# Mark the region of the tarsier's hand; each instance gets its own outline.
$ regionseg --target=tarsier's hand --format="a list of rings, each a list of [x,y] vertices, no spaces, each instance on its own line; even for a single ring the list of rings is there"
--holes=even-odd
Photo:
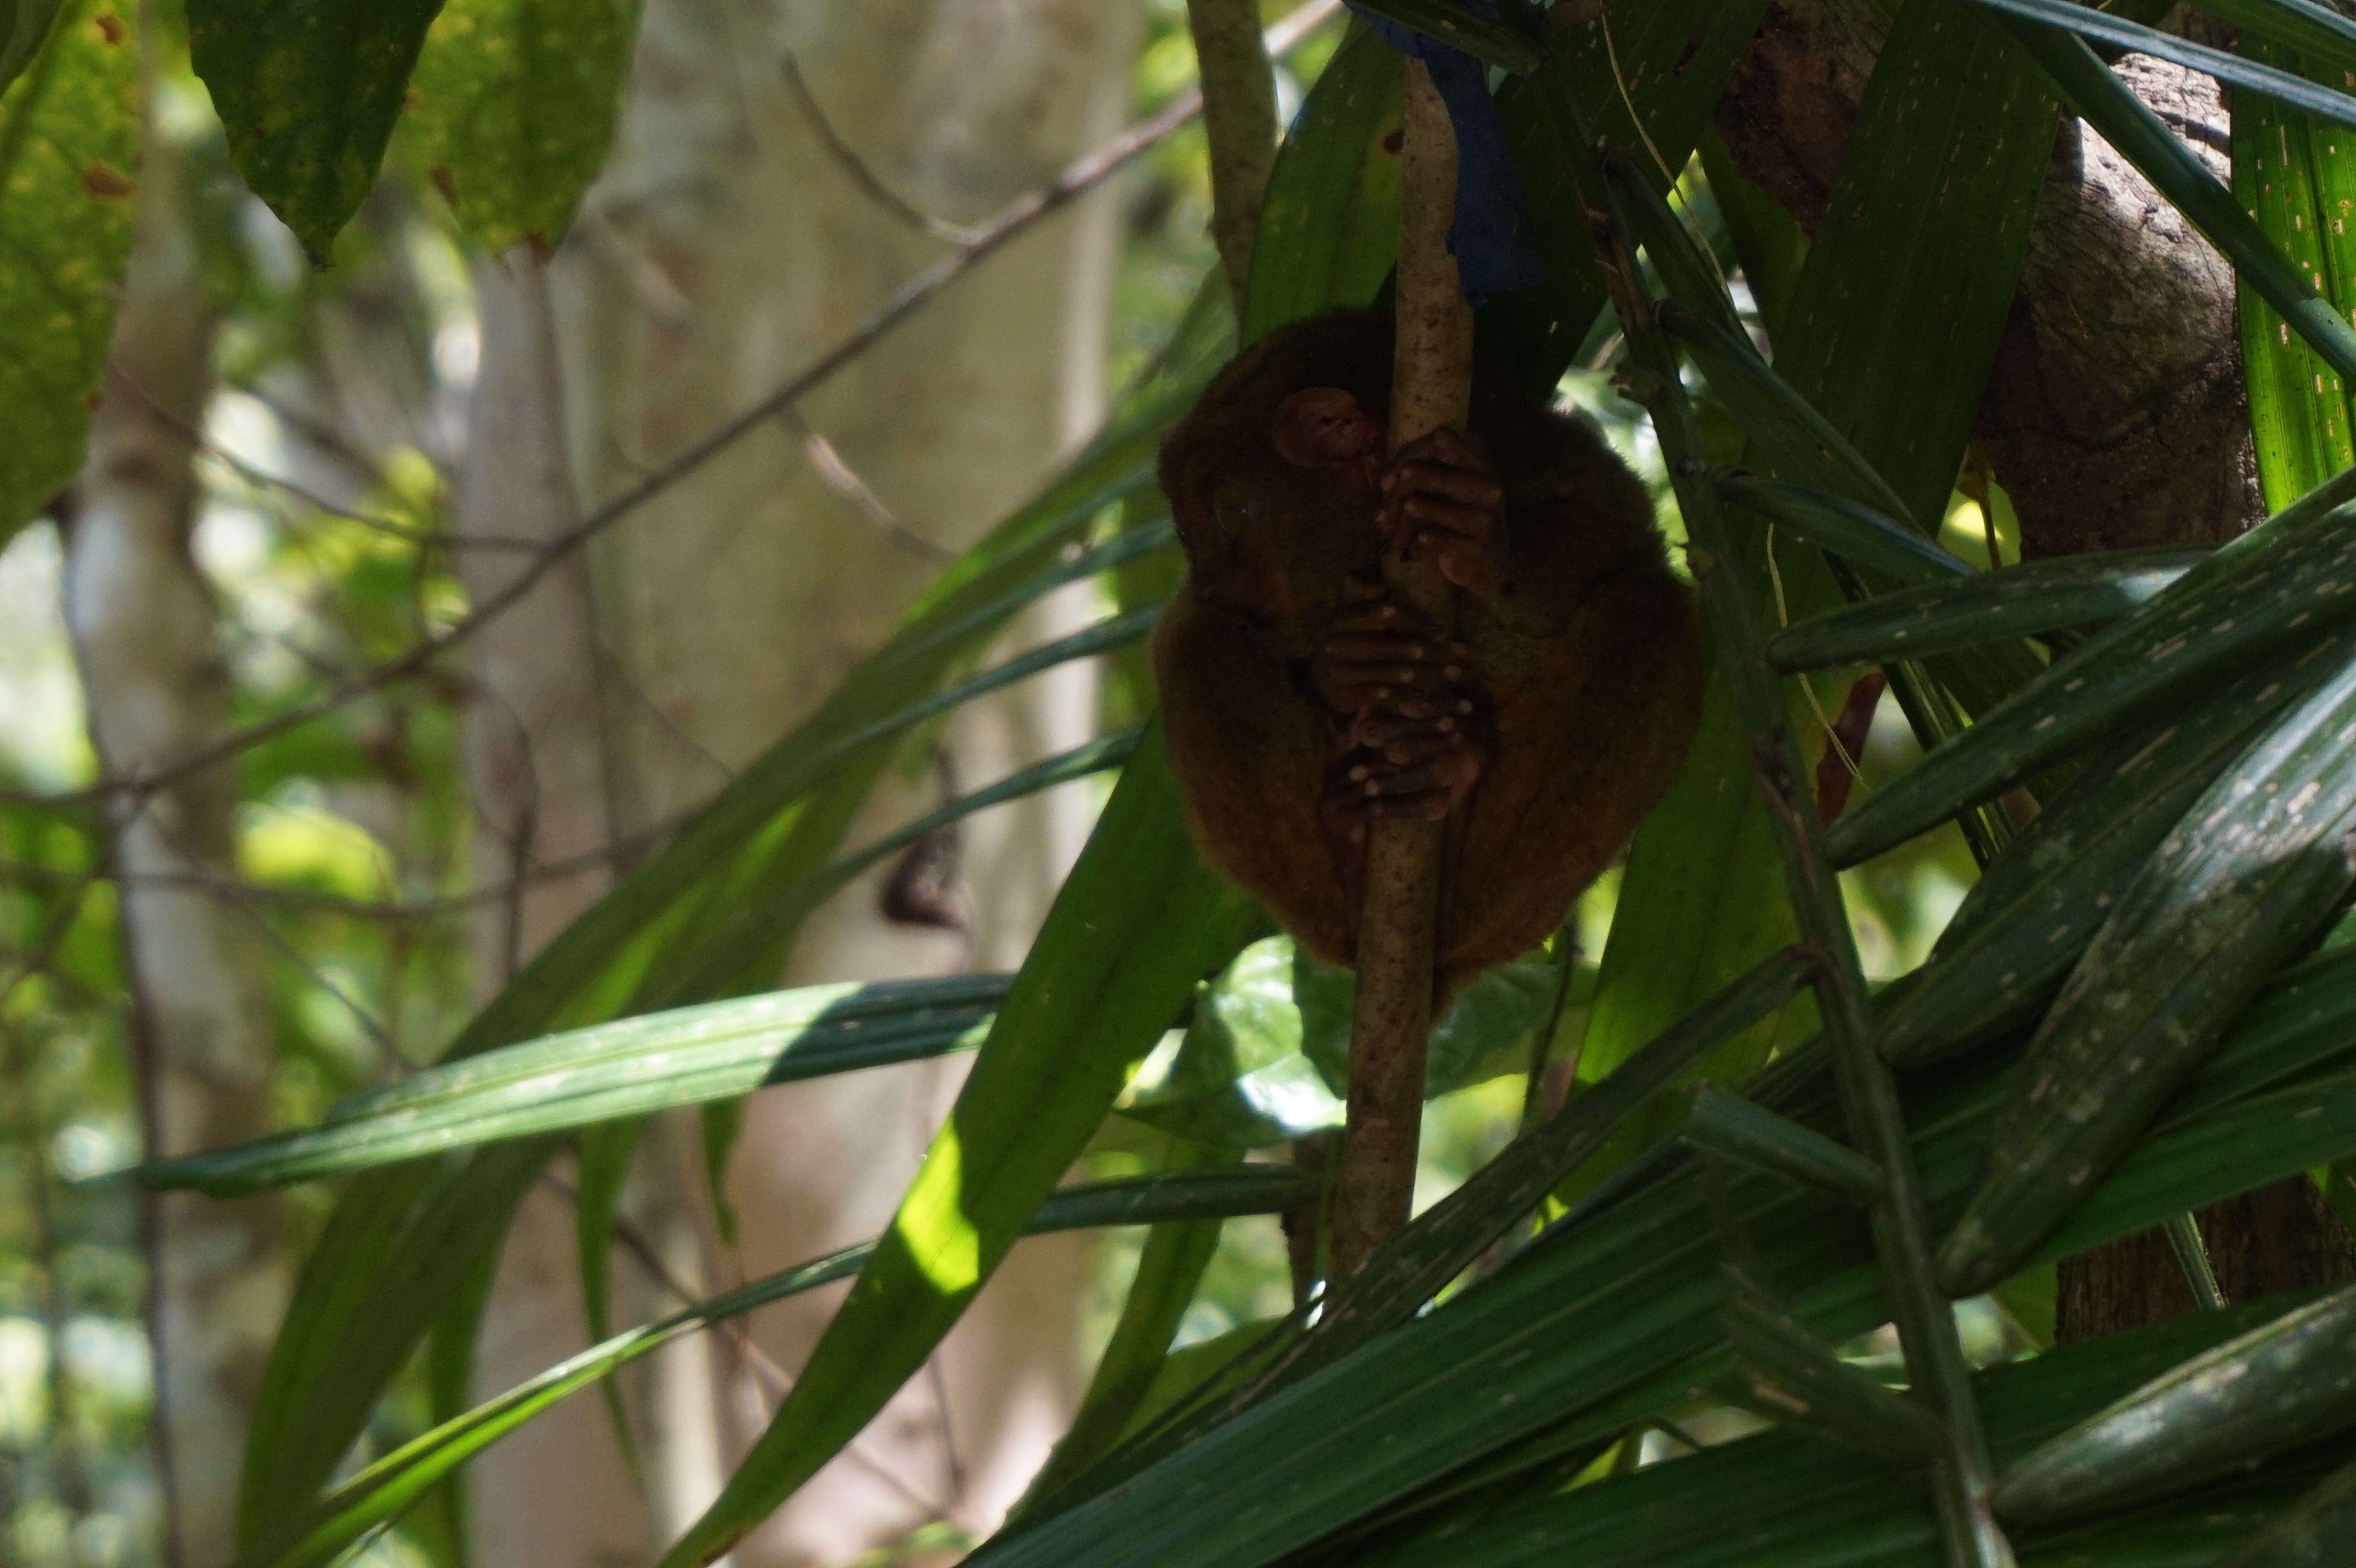
[[[1369,823],[1380,817],[1439,819],[1462,811],[1492,758],[1492,704],[1462,644],[1438,637],[1403,614],[1378,584],[1352,581],[1324,644],[1312,662],[1312,680],[1336,721],[1321,814],[1336,846],[1364,846]]]
[[[1443,427],[1399,449],[1381,480],[1382,499],[1376,521],[1388,546],[1413,559],[1431,559],[1446,581],[1477,593],[1494,592],[1500,585],[1503,571],[1505,492],[1483,458],[1456,432]]]

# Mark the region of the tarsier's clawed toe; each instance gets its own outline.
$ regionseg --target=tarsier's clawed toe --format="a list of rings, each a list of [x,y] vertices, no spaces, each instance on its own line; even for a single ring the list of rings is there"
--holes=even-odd
[[[1361,715],[1377,708],[1410,719],[1434,718],[1450,711],[1468,713],[1466,684],[1474,682],[1469,650],[1462,643],[1441,636],[1399,612],[1380,587],[1353,582],[1345,590],[1344,602],[1311,662],[1311,678],[1326,708],[1342,716]]]
[[[1432,560],[1448,581],[1478,592],[1495,590],[1502,577],[1504,489],[1477,452],[1455,432],[1444,428],[1408,444],[1397,453],[1381,481],[1382,502],[1376,523],[1390,545],[1413,558]]]

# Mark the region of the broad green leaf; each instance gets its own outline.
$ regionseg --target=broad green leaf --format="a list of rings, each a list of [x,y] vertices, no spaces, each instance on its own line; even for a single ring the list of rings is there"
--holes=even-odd
[[[1975,1293],[2012,1274],[2118,1157],[2262,987],[2266,976],[2314,940],[2356,879],[2341,837],[2356,820],[2356,769],[2346,766],[2348,738],[2356,732],[2356,659],[2340,653],[2330,678],[2270,721],[2244,752],[2202,794],[2123,891],[2028,1049],[2014,1087],[1994,1125],[1987,1171],[1964,1216],[1939,1243],[1940,1282],[1956,1295]]]
[[[0,37],[0,93],[5,91],[45,42],[59,8],[59,0],[11,0],[6,34]]]
[[[1221,1226],[1216,1220],[1187,1219],[1157,1223],[1148,1234],[1120,1316],[1075,1418],[1029,1489],[1031,1498],[1045,1497],[1096,1462],[1119,1437],[1147,1401],[1169,1356],[1170,1347],[1219,1241]],[[1238,1155],[1173,1138],[1168,1170],[1234,1164]]]
[[[332,1563],[351,1545],[399,1517],[423,1493],[481,1451],[571,1394],[688,1333],[856,1273],[878,1244],[870,1241],[755,1281],[657,1321],[604,1340],[414,1439],[303,1508],[240,1555],[237,1568],[309,1568]],[[1215,1221],[1221,1216],[1277,1211],[1297,1199],[1301,1182],[1290,1170],[1259,1168],[1167,1173],[1137,1179],[1078,1186],[1052,1194],[1023,1224],[1024,1233],[1140,1223]]]
[[[1231,1150],[1265,1147],[1343,1123],[1344,1106],[1302,1050],[1303,1011],[1295,999],[1295,955],[1290,938],[1265,938],[1246,947],[1217,977],[1199,988],[1183,1033],[1167,1037],[1134,1075],[1117,1106],[1125,1115],[1200,1145]]]
[[[2164,548],[2027,562],[1955,581],[1927,584],[1876,597],[1866,603],[1796,623],[1770,638],[1763,651],[1771,666],[1785,672],[1956,652],[1997,640],[2054,632],[2129,613],[2169,586],[2210,555],[2207,548]]]
[[[1584,1568],[1914,1568],[1938,1562],[1926,1479],[1858,1459],[1854,1454],[1798,1432],[1771,1432],[1572,1489],[1552,1488],[1505,1508],[1444,1509],[1362,1558],[1369,1568],[1532,1568],[1540,1563],[1576,1563]],[[1974,1379],[1994,1444],[2016,1452],[2169,1361],[2206,1348],[2254,1316],[2247,1308],[2227,1315],[2184,1318],[1981,1372]],[[2254,1488],[2189,1498],[2146,1515],[2110,1520],[2083,1536],[2026,1531],[2018,1540],[2027,1562],[2051,1568],[2206,1568],[2231,1542],[2296,1494],[2297,1475],[2269,1475]]]
[[[1490,1458],[1522,1464],[1602,1439],[1722,1375],[1730,1365],[1716,1324],[1725,1291],[1707,1184],[1691,1158],[1662,1151],[1526,1248],[1510,1265],[1304,1379],[1285,1385],[1092,1500],[985,1545],[970,1561],[979,1568],[1033,1568],[1151,1563],[1155,1568],[1254,1568],[1326,1540],[1440,1477]],[[2356,1014],[2356,964],[2340,955],[2330,968],[2344,989],[2324,1042],[2306,1034],[2231,1039],[2180,1099],[2169,1126],[2148,1136],[2051,1245],[2076,1249],[2317,1162],[2319,1148],[2356,1144],[2356,1050],[2345,1023]],[[1869,1329],[1887,1318],[1867,1230],[1851,1211],[1774,1178],[1724,1172],[1722,1209],[1739,1219],[1762,1275],[1807,1284],[1792,1305],[1794,1317],[1826,1343]],[[1991,1059],[1965,1081],[1908,1089],[1907,1119],[1933,1212],[1952,1214],[1971,1180],[2007,1062]],[[1819,1131],[1838,1128],[1838,1106],[1822,1053],[1811,1051],[1770,1067],[1745,1094]],[[2115,1382],[2035,1434],[2031,1444],[2134,1383]],[[2257,1093],[2294,1060],[2313,1075]],[[1823,1491],[1794,1489],[1795,1505],[1826,1507]],[[1707,1520],[1718,1536],[1727,1516],[1714,1498]],[[2018,1438],[1998,1441],[1999,1454],[2022,1451]],[[1826,1560],[1795,1552],[1793,1567]],[[1930,1540],[1927,1511],[1913,1540]]]
[[[2188,66],[2233,87],[2236,110],[2248,101],[2243,93],[2264,98],[2344,125],[2356,125],[2356,100],[2268,63],[2267,59],[2230,53],[2065,0],[1973,0],[1974,4],[2040,24],[2063,28],[2080,37]]]
[[[515,1206],[558,1148],[558,1140],[544,1136],[513,1141],[457,1159],[412,1161],[359,1176],[346,1189],[297,1275],[294,1296],[273,1341],[248,1434],[238,1509],[240,1549],[250,1549],[305,1507],[339,1466],[381,1393],[423,1337],[480,1277],[482,1260],[498,1245]]]
[[[1890,847],[2119,728],[2252,667],[2285,645],[2303,645],[2356,608],[2356,581],[2344,581],[2347,558],[2356,553],[2356,471],[2321,485],[2260,527],[2223,545],[2165,592],[2053,665],[1949,743],[1854,805],[1826,830],[1826,849],[1837,864],[1851,864]]]
[[[1692,1110],[1677,1134],[1681,1143],[1716,1157],[1730,1159],[1817,1188],[1865,1209],[1882,1200],[1888,1189],[1881,1170],[1849,1147],[1713,1085],[1701,1084],[1693,1094]]]
[[[1972,888],[1901,997],[1885,992],[1876,1020],[1877,1047],[1896,1067],[1919,1067],[1969,1050],[2002,1029],[2033,1021],[2151,853],[2266,720],[2330,676],[2344,636],[2329,634],[2284,673],[2266,671],[2244,677],[2163,725],[2132,731],[2073,778]]]
[[[610,1268],[612,1243],[628,1171],[645,1125],[643,1117],[632,1117],[590,1125],[577,1138],[573,1210],[584,1318],[592,1342],[605,1340],[612,1333]],[[616,1445],[634,1480],[643,1491],[647,1479],[619,1382],[608,1379],[600,1387]]]
[[[2218,1568],[2332,1568],[2356,1559],[2356,1462],[2341,1468],[2299,1501],[2297,1507],[2244,1544],[2222,1562]]]
[[[1363,1348],[1407,1320],[1537,1205],[1619,1125],[1702,1055],[1782,1007],[1807,979],[1812,966],[1796,949],[1779,954],[1693,1011],[1613,1073],[1534,1129],[1381,1246],[1360,1272],[1336,1285],[1312,1328],[1301,1334],[1255,1336],[1227,1371],[1211,1380],[1172,1429],[1142,1441],[1076,1483],[1058,1503],[1068,1505],[1106,1489],[1177,1448],[1216,1419],[1248,1409],[1278,1390]],[[1215,1410],[1207,1401],[1238,1381],[1244,1384],[1231,1402]]]
[[[1248,344],[1277,327],[1337,306],[1367,304],[1379,292],[1395,259],[1400,196],[1398,155],[1392,140],[1399,134],[1403,75],[1398,54],[1362,26],[1352,30],[1313,87],[1279,152],[1263,201],[1240,340]]]
[[[1723,1317],[1739,1371],[1735,1390],[1754,1411],[1804,1430],[1815,1430],[1848,1445],[1884,1467],[1926,1463],[1939,1447],[1938,1419],[1914,1397],[1892,1391],[1846,1363],[1800,1325],[1740,1296],[1727,1306]]]
[[[2040,1522],[2164,1496],[2271,1454],[2336,1433],[2356,1422],[2356,1288],[2344,1288],[2227,1341],[2166,1372],[2049,1442],[2004,1473],[1996,1503],[2007,1518]]]
[[[415,100],[411,114],[423,139],[429,171],[469,240],[493,254],[526,240],[546,251],[564,235],[583,193],[603,165],[618,112],[637,28],[638,0],[446,0],[429,31],[411,80]]]
[[[223,1196],[499,1140],[620,1121],[672,1106],[732,1097],[762,1086],[927,1057],[972,1046],[1004,991],[1006,976],[981,975],[927,980],[825,985],[694,1007],[565,1032],[424,1070],[395,1084],[340,1101],[317,1127],[138,1168],[132,1175],[158,1189],[191,1188]]]
[[[369,4],[327,4],[316,0],[191,0],[187,8],[191,60],[212,98],[228,142],[230,158],[252,191],[290,228],[316,265],[327,266],[334,240],[370,190],[439,0],[375,0]]]
[[[1156,725],[1141,744],[998,1014],[971,1073],[888,1230],[779,1410],[712,1508],[662,1559],[666,1568],[707,1562],[742,1536],[845,1445],[924,1360],[1000,1261],[1029,1214],[1084,1146],[1125,1082],[1199,980],[1232,957],[1262,917],[1200,865],[1189,841]]]
[[[2348,465],[2351,458],[2349,405],[2342,377],[2329,368],[2245,280],[2238,284],[2239,324],[2254,452],[2262,490],[2270,507],[2286,505]],[[2355,194],[2356,162],[2339,149],[2346,135],[2335,129],[2310,128],[2304,114],[2265,98],[2237,103],[2233,119],[2232,155],[2234,197],[2253,215],[2265,238],[2278,247],[2335,302],[2348,293],[2327,236],[2319,182],[2328,181],[2339,196]],[[2251,37],[2243,46],[2257,59],[2277,59],[2264,40]]]
[[[2251,34],[2286,48],[2303,51],[2319,63],[2342,71],[2356,70],[2356,23],[2315,0],[2203,0],[2201,8],[2245,28],[2245,43]]]
[[[1929,528],[1943,516],[2012,299],[2016,274],[2044,177],[2057,108],[2021,53],[1953,0],[1902,13],[1880,55],[1775,347],[1777,370],[1869,459],[1906,503],[1901,514]]]
[[[1696,738],[1679,774],[1634,837],[1580,1051],[1580,1076],[1590,1083],[1602,1080],[1708,997],[1796,937],[1783,893],[1769,822],[1758,804],[1740,722],[1722,681],[1710,681]],[[1680,1072],[1677,1083],[1739,1080],[1777,1047],[1804,1040],[1813,1027],[1813,1005],[1804,1000],[1718,1046]],[[1566,1201],[1588,1191],[1675,1129],[1686,1111],[1681,1097],[1665,1093],[1610,1136],[1562,1187]]]
[[[112,0],[78,0],[65,5],[37,52],[0,98],[0,546],[52,501],[73,479],[81,464],[92,402],[100,387],[134,225],[134,173],[138,156],[140,108],[137,51],[128,15]],[[38,4],[17,15],[20,25],[32,26]]]

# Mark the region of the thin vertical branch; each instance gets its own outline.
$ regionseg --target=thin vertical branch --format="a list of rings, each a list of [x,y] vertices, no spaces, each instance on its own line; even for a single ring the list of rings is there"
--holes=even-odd
[[[1952,1568],[2013,1568],[2014,1555],[1992,1512],[1992,1467],[1950,1303],[1935,1283],[1931,1264],[1931,1235],[1912,1147],[1891,1072],[1871,1044],[1863,978],[1837,878],[1825,854],[1802,754],[1760,650],[1764,639],[1756,594],[1730,545],[1676,360],[1627,244],[1609,183],[1594,163],[1574,165],[1601,271],[1638,369],[1633,389],[1650,410],[1687,526],[1690,558],[1720,666],[1744,724],[1754,776],[1766,806],[1802,940],[1826,956],[1814,987],[1851,1139],[1885,1174],[1886,1190],[1869,1214],[1880,1269],[1912,1386],[1942,1423],[1941,1448],[1933,1467],[1942,1539]],[[1574,108],[1556,99],[1574,146],[1594,145]]]
[[[1350,1055],[1346,1131],[1332,1205],[1331,1266],[1335,1278],[1353,1274],[1379,1244],[1410,1216],[1434,987],[1438,906],[1445,826],[1442,822],[1376,820],[1370,829],[1356,955],[1357,986]],[[1442,426],[1463,430],[1469,410],[1472,323],[1447,240],[1456,185],[1456,141],[1446,108],[1421,61],[1407,61],[1397,321],[1389,437],[1393,452]],[[1387,551],[1383,572],[1394,596],[1440,628],[1453,626],[1451,591],[1430,560],[1409,561]]]
[[[1239,324],[1243,319],[1260,209],[1278,143],[1272,65],[1260,26],[1257,0],[1188,0],[1187,9],[1198,62],[1213,195],[1212,229]]]

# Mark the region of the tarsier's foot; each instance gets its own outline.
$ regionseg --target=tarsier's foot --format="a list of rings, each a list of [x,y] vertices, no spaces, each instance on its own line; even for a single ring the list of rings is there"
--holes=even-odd
[[[1323,813],[1335,843],[1364,844],[1368,824],[1380,817],[1439,819],[1462,811],[1490,761],[1493,708],[1462,644],[1437,636],[1398,611],[1380,586],[1354,581],[1312,669],[1319,692],[1337,717],[1333,752],[1327,770]]]
[[[1382,500],[1376,523],[1390,546],[1413,559],[1430,558],[1448,581],[1478,593],[1496,591],[1503,572],[1505,492],[1483,458],[1458,433],[1444,427],[1402,447],[1381,479]]]

